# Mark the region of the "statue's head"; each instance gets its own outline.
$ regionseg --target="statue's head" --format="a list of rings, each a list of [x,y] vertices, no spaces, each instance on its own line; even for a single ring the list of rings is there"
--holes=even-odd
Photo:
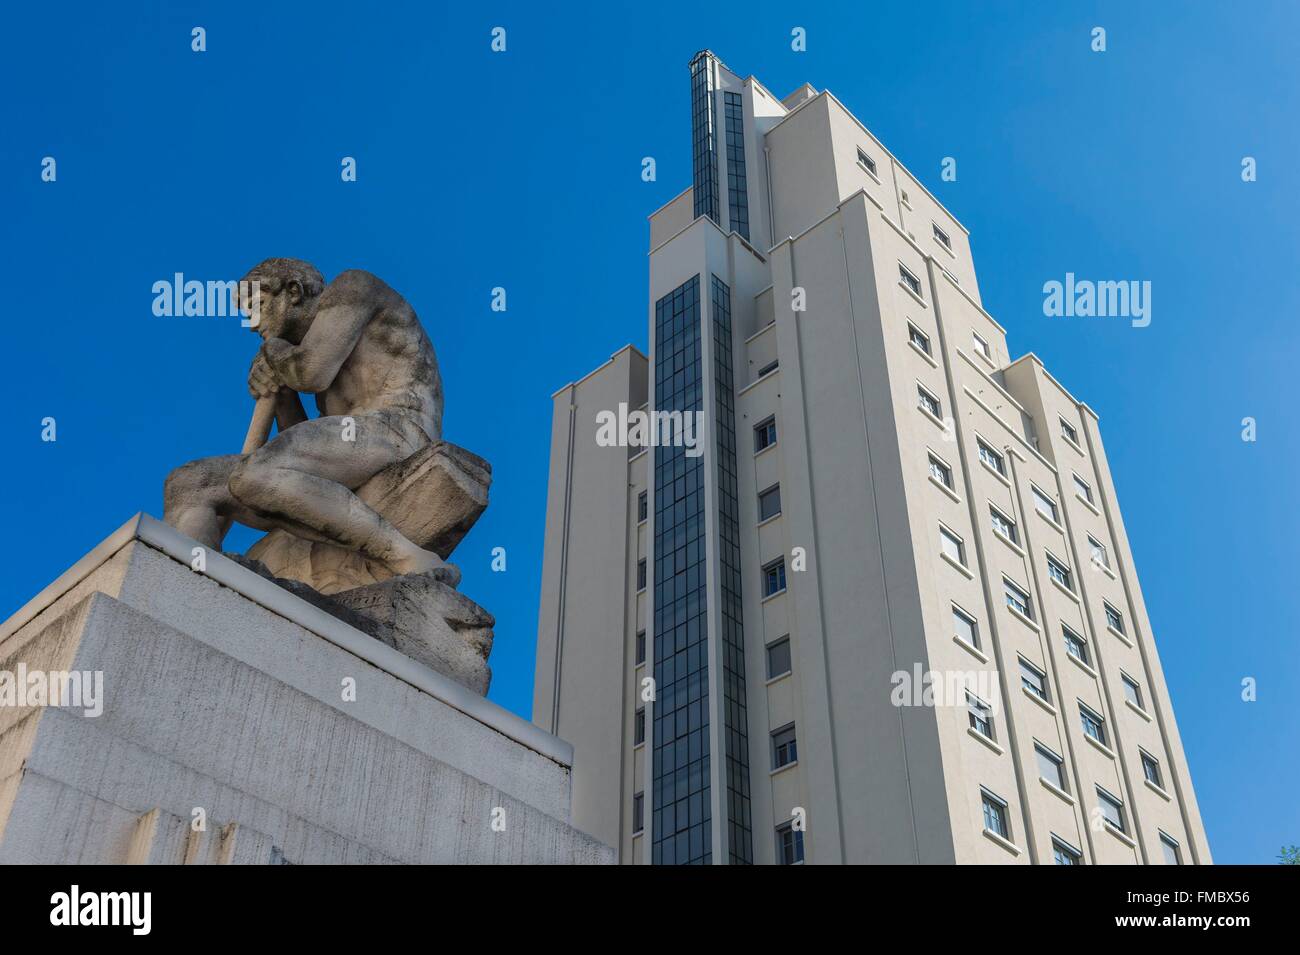
[[[292,258],[269,258],[254,267],[241,281],[241,296],[244,289],[251,289],[251,283],[257,282],[258,296],[257,305],[258,315],[254,330],[265,339],[278,337],[299,345],[310,327],[315,314],[315,301],[324,288],[324,280],[320,272],[308,262]],[[247,307],[249,303],[240,302]]]

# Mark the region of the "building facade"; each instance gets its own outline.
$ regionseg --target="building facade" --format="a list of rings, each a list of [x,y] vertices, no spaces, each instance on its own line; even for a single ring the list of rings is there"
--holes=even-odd
[[[1094,411],[1067,392],[1032,353],[1010,361],[1004,328],[982,308],[966,230],[832,94],[805,86],[781,100],[703,51],[689,63],[693,185],[650,217],[649,357],[628,345],[601,367],[555,394],[533,722],[574,744],[574,824],[616,848],[623,863],[811,863],[1208,864],[1211,858]],[[653,409],[649,433],[612,443],[602,427]],[[698,421],[671,442],[667,422]]]

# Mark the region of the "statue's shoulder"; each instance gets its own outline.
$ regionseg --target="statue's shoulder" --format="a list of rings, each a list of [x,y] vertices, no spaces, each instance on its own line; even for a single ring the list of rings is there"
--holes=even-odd
[[[388,305],[402,300],[401,296],[376,275],[361,269],[350,269],[342,272],[332,280],[322,294],[321,306],[352,304]]]

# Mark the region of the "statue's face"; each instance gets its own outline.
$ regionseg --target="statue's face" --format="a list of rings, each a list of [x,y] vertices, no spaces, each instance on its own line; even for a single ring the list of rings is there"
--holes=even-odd
[[[271,294],[264,289],[259,290],[256,306],[258,320],[253,329],[265,340],[271,338],[281,338],[298,345],[309,329],[313,315],[310,300],[298,282],[290,282],[283,286],[277,294]]]

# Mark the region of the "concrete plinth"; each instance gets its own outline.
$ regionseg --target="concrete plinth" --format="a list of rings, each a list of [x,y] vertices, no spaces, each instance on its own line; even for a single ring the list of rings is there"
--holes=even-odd
[[[423,863],[612,863],[614,851],[570,826],[571,746],[218,553],[207,553],[205,570],[191,570],[195,543],[148,516],[140,514],[0,627],[0,673],[102,672],[102,714],[68,706],[0,705],[0,863]]]

